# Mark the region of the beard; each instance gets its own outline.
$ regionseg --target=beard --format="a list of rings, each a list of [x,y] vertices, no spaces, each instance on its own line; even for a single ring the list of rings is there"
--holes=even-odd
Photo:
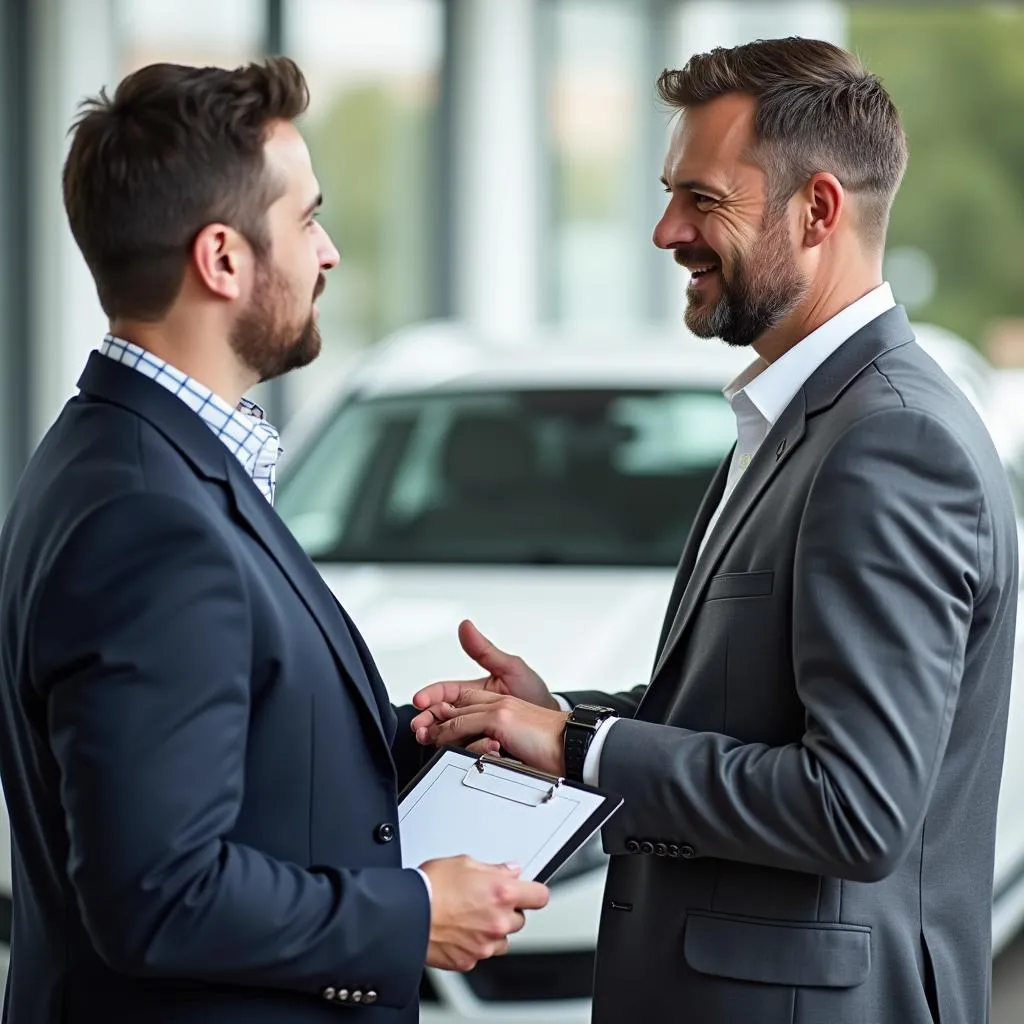
[[[288,308],[294,301],[288,283],[282,274],[267,261],[258,265],[255,277],[252,300],[235,322],[229,340],[233,350],[246,365],[257,374],[261,382],[272,379],[309,364],[316,358],[322,347],[321,335],[311,308],[305,323],[298,328],[284,321],[281,311]],[[321,273],[313,293],[313,300],[323,291],[325,280]]]
[[[748,347],[791,314],[806,296],[808,285],[801,275],[794,258],[783,208],[767,212],[763,230],[748,253],[734,256],[729,279],[725,277],[725,267],[715,256],[711,258],[718,264],[720,295],[716,302],[699,293],[691,293],[685,315],[685,324],[696,336],[705,338],[718,337],[733,347]],[[696,254],[691,250],[681,249],[676,252],[677,261],[700,262],[709,252]]]

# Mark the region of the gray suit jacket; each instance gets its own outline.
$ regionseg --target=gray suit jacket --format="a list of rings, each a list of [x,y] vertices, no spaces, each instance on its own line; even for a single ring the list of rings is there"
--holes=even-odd
[[[593,1020],[725,1024],[984,1024],[989,1014],[994,833],[1011,671],[1017,588],[1016,532],[1010,493],[997,453],[974,409],[914,340],[904,311],[897,306],[853,336],[817,370],[779,419],[740,482],[699,559],[698,544],[724,489],[724,463],[709,491],[681,561],[650,685],[617,695],[570,693],[570,701],[612,702],[627,719],[614,725],[601,755],[600,784],[625,796],[625,806],[603,832],[610,863],[598,950]]]

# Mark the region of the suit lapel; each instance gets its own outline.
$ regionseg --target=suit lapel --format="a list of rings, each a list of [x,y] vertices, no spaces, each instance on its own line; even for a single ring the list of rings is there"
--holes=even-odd
[[[853,334],[813,373],[776,422],[737,485],[699,559],[696,553],[710,517],[721,495],[728,461],[719,471],[698,516],[704,527],[692,531],[682,560],[669,607],[670,611],[678,603],[670,624],[663,628],[659,652],[651,679],[653,685],[672,653],[683,639],[713,574],[738,531],[774,477],[803,438],[808,418],[828,410],[856,377],[884,353],[915,340],[904,308],[896,305]]]
[[[334,597],[309,558],[263,496],[255,487],[240,465],[227,453],[228,481],[238,515],[269,553],[318,624],[333,652],[369,709],[381,735],[385,739],[378,704],[369,679],[354,642],[347,632],[346,619]]]
[[[802,439],[805,431],[805,395],[800,391],[773,426],[748,468],[740,478],[703,550],[693,563],[692,573],[687,577],[680,574],[685,583],[676,585],[682,592],[673,622],[662,644],[652,677],[653,682],[684,635],[701,600],[708,583],[735,535],[775,476]],[[703,536],[695,528],[688,543],[688,553],[692,557]]]
[[[712,517],[720,502],[727,480],[734,447],[724,458],[715,473],[702,500],[687,538],[674,581],[656,650],[660,652],[664,647],[685,589],[693,573],[701,543]]]
[[[78,382],[84,395],[96,397],[126,409],[147,420],[182,454],[198,475],[226,487],[233,500],[236,515],[266,549],[316,621],[337,660],[348,676],[390,751],[381,718],[381,708],[360,655],[360,648],[347,634],[346,619],[314,565],[250,479],[236,458],[191,409],[167,389],[134,369],[93,352]]]

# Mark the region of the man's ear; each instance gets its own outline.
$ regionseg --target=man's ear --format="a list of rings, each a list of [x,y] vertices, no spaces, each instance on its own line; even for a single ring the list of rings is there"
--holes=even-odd
[[[205,226],[197,235],[192,246],[192,260],[195,272],[200,282],[212,293],[225,299],[238,299],[242,293],[242,275],[250,255],[248,242],[234,229],[219,222]]]
[[[820,245],[829,238],[838,226],[840,217],[845,206],[845,192],[842,185],[834,175],[826,172],[819,172],[808,181],[802,190],[805,202],[801,226],[804,246],[815,247]]]

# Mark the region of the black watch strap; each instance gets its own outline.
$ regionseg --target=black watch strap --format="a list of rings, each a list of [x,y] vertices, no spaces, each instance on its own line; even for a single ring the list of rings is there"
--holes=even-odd
[[[572,709],[565,726],[563,744],[566,778],[579,783],[583,781],[583,771],[590,746],[601,724],[609,718],[617,716],[614,709],[597,705],[579,704]]]

